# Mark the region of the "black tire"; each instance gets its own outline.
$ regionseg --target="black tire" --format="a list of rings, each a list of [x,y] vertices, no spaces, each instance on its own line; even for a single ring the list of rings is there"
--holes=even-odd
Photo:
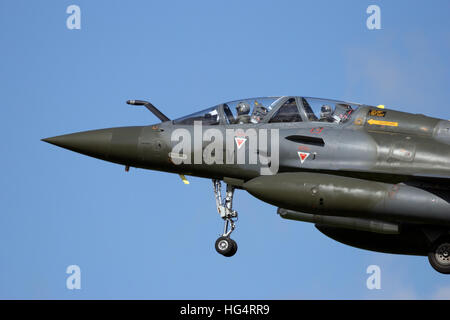
[[[232,247],[231,251],[227,254],[224,256],[229,257],[234,256],[237,251],[238,247],[237,242],[230,238],[229,239],[232,245]]]
[[[215,248],[218,253],[223,255],[225,256],[229,256],[230,253],[234,250],[234,246],[232,240],[228,237],[224,237],[222,236],[217,239],[215,243]]]
[[[431,246],[428,254],[428,258],[431,265],[435,270],[441,273],[446,274],[450,274],[450,237],[446,236],[440,238],[434,242]]]

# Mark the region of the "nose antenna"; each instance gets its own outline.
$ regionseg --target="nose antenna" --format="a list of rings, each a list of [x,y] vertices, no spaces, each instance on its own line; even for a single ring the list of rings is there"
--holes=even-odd
[[[143,105],[144,106],[158,118],[163,122],[165,121],[169,121],[171,120],[154,106],[154,105],[147,101],[141,100],[128,100],[126,103],[130,105],[142,106]]]

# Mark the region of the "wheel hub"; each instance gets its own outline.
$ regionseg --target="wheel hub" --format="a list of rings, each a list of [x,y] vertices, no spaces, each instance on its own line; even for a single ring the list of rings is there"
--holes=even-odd
[[[225,250],[227,249],[229,245],[228,243],[229,242],[225,240],[221,240],[218,245],[219,249],[224,251]]]

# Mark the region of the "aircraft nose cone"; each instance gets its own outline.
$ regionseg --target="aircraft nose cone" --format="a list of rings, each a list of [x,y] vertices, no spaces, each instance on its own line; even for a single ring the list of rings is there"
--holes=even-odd
[[[102,129],[100,130],[94,130],[69,134],[58,136],[42,139],[42,141],[73,151],[90,156],[102,159],[107,159],[110,152],[113,129]]]

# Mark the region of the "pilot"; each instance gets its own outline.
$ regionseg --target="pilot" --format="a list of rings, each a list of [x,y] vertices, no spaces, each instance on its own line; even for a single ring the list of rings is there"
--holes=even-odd
[[[245,102],[239,102],[237,106],[236,107],[237,113],[236,124],[243,124],[250,123],[250,115],[249,117],[250,108],[249,104]]]
[[[261,104],[256,101],[254,103],[254,108],[251,117],[251,122],[254,123],[259,123],[264,117],[268,112],[268,109]]]
[[[321,108],[320,114],[320,118],[319,121],[326,122],[333,122],[332,113],[332,108],[328,105],[323,105]]]
[[[336,104],[336,107],[332,115],[333,122],[338,123],[344,122],[347,121],[350,115],[353,111],[353,110],[350,105],[340,104]]]

